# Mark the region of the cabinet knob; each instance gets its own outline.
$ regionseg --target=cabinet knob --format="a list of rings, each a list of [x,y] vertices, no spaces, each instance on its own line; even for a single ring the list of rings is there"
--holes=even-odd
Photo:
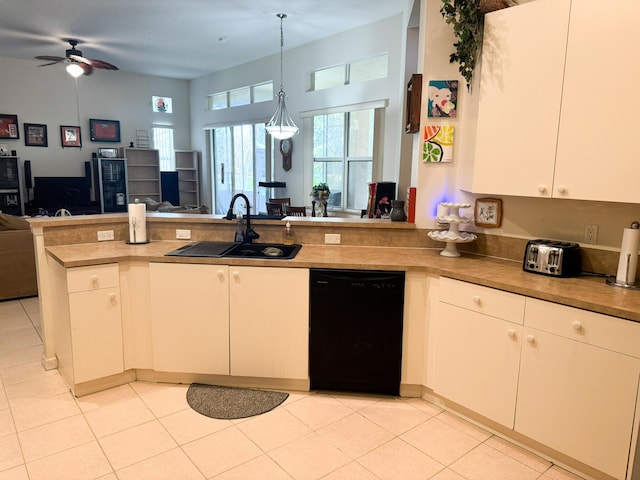
[[[513,329],[508,329],[507,331],[507,335],[511,338],[515,338],[516,336],[516,331]]]
[[[238,271],[234,271],[232,274],[232,276],[236,281],[240,279],[240,273]]]
[[[92,275],[91,277],[91,281],[93,288],[98,288],[99,284],[98,280],[98,276],[96,275]]]
[[[109,296],[110,303],[115,306],[117,303],[117,295],[114,293],[110,293]]]
[[[223,270],[219,270],[217,271],[217,275],[219,279],[219,280],[223,281],[225,277],[224,272]]]
[[[573,329],[577,331],[581,331],[583,327],[580,321],[574,321],[572,324]]]
[[[562,194],[566,193],[567,189],[565,185],[560,185],[557,187],[557,191]]]
[[[526,339],[528,343],[533,344],[535,343],[535,336],[531,334],[530,334],[526,336]]]
[[[545,193],[547,189],[547,187],[545,185],[541,184],[539,185],[538,185],[537,189],[539,193]]]
[[[472,300],[474,304],[479,305],[481,304],[481,297],[478,295],[476,295],[472,297]]]

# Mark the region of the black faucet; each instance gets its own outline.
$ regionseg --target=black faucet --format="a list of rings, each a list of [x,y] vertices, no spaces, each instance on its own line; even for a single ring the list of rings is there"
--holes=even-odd
[[[238,193],[233,196],[227,213],[224,218],[228,220],[233,220],[233,209],[235,202],[238,197],[242,197],[244,199],[246,206],[246,229],[243,235],[242,243],[252,243],[252,241],[259,238],[259,234],[251,228],[250,217],[250,205],[248,197],[242,193]]]

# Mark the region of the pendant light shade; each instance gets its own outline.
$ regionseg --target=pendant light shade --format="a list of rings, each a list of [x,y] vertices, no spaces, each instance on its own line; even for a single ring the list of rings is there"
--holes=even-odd
[[[280,88],[277,97],[278,101],[276,110],[266,127],[266,131],[272,136],[277,139],[283,139],[290,138],[297,134],[299,130],[295,124],[287,111],[285,99],[286,97],[283,86],[283,49],[284,43],[283,20],[288,15],[280,13],[276,15],[280,20],[280,31],[281,35],[280,50]]]

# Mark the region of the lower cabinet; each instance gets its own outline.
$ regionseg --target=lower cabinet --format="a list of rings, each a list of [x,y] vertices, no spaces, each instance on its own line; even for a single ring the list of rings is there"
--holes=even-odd
[[[54,334],[58,359],[58,368],[69,383],[75,394],[77,384],[99,379],[124,372],[123,355],[122,323],[118,264],[85,267],[65,268],[59,265],[55,266],[55,307],[57,320]]]
[[[614,478],[625,479],[633,441],[640,372],[640,327],[637,323],[445,278],[440,278],[440,299],[431,330],[435,344],[433,390],[440,395]],[[491,305],[495,302],[512,306],[498,314]],[[519,304],[524,308],[519,315],[512,307]]]
[[[308,269],[269,267],[229,267],[225,265],[209,265],[158,263],[150,263],[150,280],[152,319],[153,366],[156,371],[179,372],[294,379],[308,379]]]
[[[224,265],[213,265],[149,263],[152,329],[153,366],[156,371],[229,375],[229,311],[228,288],[228,267]]]

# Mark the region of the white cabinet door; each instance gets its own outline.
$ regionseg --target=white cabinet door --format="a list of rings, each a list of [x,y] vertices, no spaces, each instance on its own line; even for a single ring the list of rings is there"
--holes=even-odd
[[[308,379],[309,279],[309,269],[265,267],[229,267],[230,283],[230,367],[231,375],[241,376],[298,379]]]
[[[640,93],[637,82],[640,71],[637,60],[640,43],[638,39],[638,24],[640,20],[640,3],[636,0],[574,0],[572,4],[558,144],[555,189],[563,185],[566,189],[564,198],[639,203],[640,197],[637,181],[640,174],[637,113],[640,109]]]
[[[229,338],[228,267],[221,265],[206,265],[159,263],[149,263],[152,323],[153,367],[157,371],[214,374],[229,374]]]
[[[73,362],[73,382],[76,384],[124,372],[120,295],[119,286],[69,294],[69,312],[72,354]]]
[[[619,479],[625,478],[633,427],[640,368],[638,359],[534,329],[525,326],[515,426],[515,430],[552,448]]]
[[[519,364],[522,326],[517,324],[440,302],[433,323],[432,333],[436,338],[431,344],[435,346],[433,387],[435,392],[507,427],[513,428]]]
[[[551,197],[560,110],[570,0],[538,0],[486,15],[482,59],[477,136],[472,191],[479,193]],[[532,35],[532,30],[545,33]]]

